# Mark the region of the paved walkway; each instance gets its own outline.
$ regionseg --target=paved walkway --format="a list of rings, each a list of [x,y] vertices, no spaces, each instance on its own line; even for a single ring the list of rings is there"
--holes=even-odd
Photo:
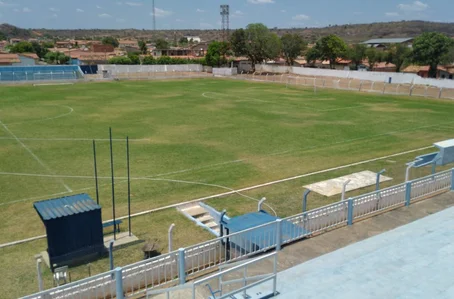
[[[279,298],[454,298],[454,207],[447,208],[454,204],[454,193],[450,192],[408,207],[389,212],[355,224],[284,248],[279,257],[281,269],[293,263],[308,261],[278,273],[278,289],[280,293]],[[265,285],[254,290],[251,294],[259,292],[266,293],[271,289]],[[385,233],[383,232],[396,227],[401,226]]]

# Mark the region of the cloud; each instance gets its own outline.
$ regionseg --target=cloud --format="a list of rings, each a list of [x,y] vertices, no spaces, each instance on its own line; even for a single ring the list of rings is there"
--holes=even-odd
[[[201,22],[200,24],[200,28],[204,29],[209,28],[213,28],[213,25],[209,23]]]
[[[125,22],[126,20],[122,18],[118,18],[117,17],[116,22],[121,23]]]
[[[102,7],[98,5],[96,5],[97,10],[98,9],[102,9]]]
[[[25,7],[21,10],[25,13],[27,13],[31,12],[31,9],[27,7]]]
[[[61,11],[57,8],[52,7],[48,9],[51,11],[54,12],[58,12]]]
[[[116,4],[118,5],[122,5],[123,3],[119,1],[117,1]]]
[[[284,10],[281,10],[282,13],[286,13],[288,11]]]
[[[399,7],[397,8],[405,12],[420,12],[426,10],[429,6],[429,5],[420,1],[414,1],[413,3],[407,4],[400,4],[396,7]]]
[[[55,12],[53,15],[52,13],[52,18],[57,18],[58,16]]]
[[[242,11],[238,10],[237,10],[231,15],[233,19],[234,18],[240,18],[245,15],[244,14]]]
[[[13,9],[14,12],[20,12],[20,10],[16,8],[17,9]]]
[[[274,0],[247,0],[248,3],[255,4],[268,4],[275,3]]]
[[[395,12],[386,12],[385,15],[387,17],[399,17],[399,13]]]
[[[102,13],[104,14],[99,14],[98,17],[103,18],[111,18],[112,16],[106,13]]]
[[[305,21],[310,19],[310,17],[306,15],[302,14],[298,14],[300,15],[297,15],[291,18],[294,20],[297,21]]]
[[[0,7],[15,6],[19,5],[17,4],[9,3],[3,2],[5,1],[0,1]]]
[[[352,13],[355,15],[361,15],[364,13],[360,11],[356,11]]]
[[[196,10],[197,13],[203,13],[206,11],[198,8]]]
[[[82,13],[85,11],[82,9],[78,8],[77,7],[76,12]]]
[[[150,15],[155,15],[157,17],[166,17],[171,15],[174,13],[171,11],[167,11],[159,8],[155,8],[154,11],[154,13],[150,13]]]
[[[176,19],[175,21],[180,23],[185,21],[181,19]]]
[[[139,6],[142,6],[143,4],[144,3],[136,2],[125,2],[126,5],[133,6],[137,6],[135,7]]]

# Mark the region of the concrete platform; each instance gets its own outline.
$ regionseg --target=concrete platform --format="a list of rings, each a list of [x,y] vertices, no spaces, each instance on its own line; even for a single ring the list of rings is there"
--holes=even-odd
[[[278,284],[279,298],[450,298],[454,298],[454,206],[440,211],[439,210],[454,203],[454,193],[450,192],[406,208],[402,208],[355,224],[287,247],[279,254],[280,268],[287,268],[291,262],[298,265],[278,273]],[[251,293],[264,292],[271,288],[266,284],[250,291]],[[383,230],[387,230],[402,222],[410,223],[380,234]],[[294,251],[296,245],[302,250]],[[328,254],[321,254],[324,250]]]
[[[116,234],[116,240],[114,241],[113,248],[120,248],[132,243],[138,242],[140,240],[133,234],[132,233],[130,237],[128,232],[121,232]],[[114,240],[114,236],[112,233],[111,235],[105,236],[104,239],[104,246],[105,246],[107,250],[109,247],[110,241]]]
[[[346,186],[346,191],[350,191],[374,185],[376,184],[376,173],[369,171],[363,171],[361,172],[355,173],[348,175],[304,186],[304,188],[312,190],[312,191],[328,197],[336,195],[341,194],[343,185],[348,179],[352,181]],[[392,180],[392,178],[386,176],[380,175],[380,182],[384,182]]]

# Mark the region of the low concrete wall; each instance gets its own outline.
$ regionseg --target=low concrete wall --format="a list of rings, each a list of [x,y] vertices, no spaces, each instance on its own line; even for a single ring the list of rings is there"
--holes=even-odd
[[[257,65],[255,70],[259,72],[282,73],[294,73],[302,76],[317,77],[329,77],[351,79],[376,82],[389,82],[390,78],[392,83],[399,84],[424,85],[432,86],[440,88],[454,88],[454,80],[444,79],[437,79],[423,78],[415,74],[402,73],[382,72],[347,71],[341,70],[318,69],[314,68],[294,67],[289,67],[269,65]]]
[[[237,68],[213,68],[213,75],[218,76],[230,76],[238,74]]]
[[[113,75],[123,73],[146,73],[169,72],[203,72],[203,66],[199,64],[185,64],[183,65],[98,65],[98,73],[102,73],[102,71],[107,71]]]

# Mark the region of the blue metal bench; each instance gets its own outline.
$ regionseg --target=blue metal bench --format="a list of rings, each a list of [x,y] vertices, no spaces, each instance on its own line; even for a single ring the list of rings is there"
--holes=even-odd
[[[120,225],[122,222],[122,220],[114,220],[116,221],[111,221],[103,223],[103,228],[105,228],[109,227],[114,226],[114,231],[119,232],[120,232]]]

